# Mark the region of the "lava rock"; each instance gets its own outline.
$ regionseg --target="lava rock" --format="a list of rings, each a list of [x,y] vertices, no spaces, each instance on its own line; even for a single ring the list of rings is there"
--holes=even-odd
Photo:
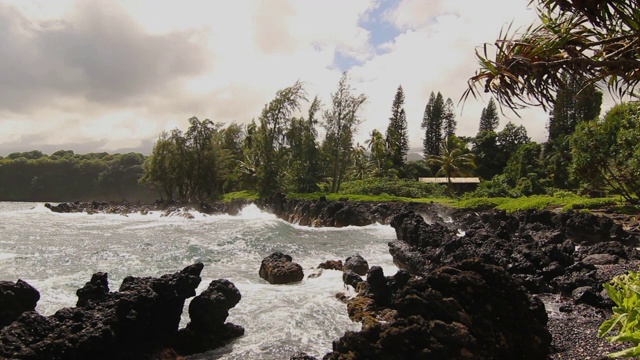
[[[352,271],[348,270],[343,273],[343,281],[345,285],[348,285],[357,288],[358,284],[364,281],[363,280],[358,274],[357,274]]]
[[[174,347],[180,354],[187,355],[203,352],[226,344],[229,340],[244,334],[244,328],[233,324],[225,323],[229,309],[233,308],[241,299],[241,294],[231,281],[220,279],[211,282],[206,290],[192,300],[189,306],[189,315],[191,320],[184,329],[180,330],[176,338]]]
[[[108,292],[107,273],[96,273],[78,293],[78,307],[60,309],[53,315],[46,317],[34,311],[27,311],[11,324],[0,330],[0,358],[23,359],[147,359],[157,354],[172,353],[164,349],[182,346],[177,339],[179,322],[186,298],[193,297],[200,280],[203,263],[197,263],[173,274],[164,275],[158,278],[149,277],[141,278],[129,276],[123,280],[118,292]],[[214,309],[208,304],[203,306],[207,311],[198,311],[198,316],[207,319],[221,319],[220,312],[224,312],[228,306],[237,303],[240,295],[235,293],[229,282],[223,282],[214,287],[218,293],[224,294],[225,300],[217,302],[224,310]],[[225,324],[225,333],[237,335],[236,325]]]
[[[10,281],[0,281],[0,329],[8,325],[20,317],[25,312],[34,310],[40,297],[39,292],[29,284],[22,280],[18,280],[15,283]]]
[[[261,265],[259,272],[260,277],[272,284],[286,284],[301,281],[304,277],[303,269],[299,264],[292,261],[292,257],[279,252],[276,252],[263,259]]]
[[[328,260],[318,265],[318,268],[322,269],[331,270],[337,270],[342,271],[343,269],[343,265],[342,260]]]
[[[363,331],[349,332],[333,343],[333,352],[326,355],[323,359],[472,359],[545,359],[550,352],[551,336],[546,328],[548,319],[542,303],[539,299],[531,299],[506,271],[500,267],[487,264],[480,259],[464,260],[457,265],[439,268],[423,277],[414,277],[405,283],[406,272],[394,281],[394,277],[383,277],[381,271],[374,269],[367,286],[361,288],[359,295],[349,301],[348,310],[353,321],[363,321]],[[386,292],[391,298],[389,305],[381,305],[375,299],[387,298],[380,291]],[[382,284],[382,278],[386,279],[386,284]]]
[[[344,265],[344,269],[352,271],[359,275],[366,275],[369,270],[369,266],[367,261],[359,254],[355,254],[346,258]]]

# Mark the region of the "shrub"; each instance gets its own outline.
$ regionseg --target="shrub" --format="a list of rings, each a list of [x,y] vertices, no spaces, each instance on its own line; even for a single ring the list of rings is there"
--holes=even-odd
[[[412,198],[443,197],[445,192],[445,186],[438,184],[431,184],[419,182],[415,180],[401,179],[375,178],[370,178],[366,179],[351,181],[343,183],[341,188],[340,193],[345,194],[374,195],[380,195],[385,194],[392,196]]]
[[[609,342],[630,342],[633,346],[623,350],[609,354],[609,357],[640,357],[640,272],[630,271],[628,274],[617,276],[613,278],[610,282],[603,285],[609,296],[615,304],[613,308],[613,313],[612,318],[603,322],[598,331],[598,336],[603,337],[610,333],[616,333],[616,335],[606,337]]]

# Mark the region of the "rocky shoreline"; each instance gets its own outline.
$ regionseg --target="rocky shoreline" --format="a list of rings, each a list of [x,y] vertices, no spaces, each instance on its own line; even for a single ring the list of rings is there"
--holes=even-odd
[[[576,359],[580,358],[605,359],[607,353],[620,349],[620,345],[610,344],[596,336],[599,324],[610,316],[612,303],[602,290],[602,284],[614,276],[638,267],[640,237],[608,217],[581,212],[528,211],[512,214],[496,211],[473,212],[448,209],[436,204],[398,203],[357,203],[345,201],[328,201],[323,198],[313,201],[288,199],[280,194],[254,203],[259,207],[287,221],[305,226],[360,226],[375,223],[391,224],[396,229],[397,239],[389,243],[390,252],[401,271],[393,277],[385,277],[380,268],[372,265],[364,279],[352,272],[345,272],[345,282],[357,288],[358,295],[352,299],[345,299],[350,317],[363,323],[362,332],[348,332],[334,343],[334,349],[324,359],[408,358],[489,359]],[[53,212],[104,212],[126,214],[136,212],[161,211],[168,216],[184,214],[189,208],[208,214],[226,213],[235,215],[250,202],[237,201],[229,203],[203,204],[158,203],[146,206],[103,203],[76,203],[48,206]],[[312,359],[302,353],[291,359]]]
[[[232,283],[226,280],[215,280],[198,296],[195,291],[201,281],[200,274],[205,265],[197,263],[178,272],[155,278],[150,277],[142,278],[130,276],[124,279],[118,292],[109,292],[107,273],[96,273],[77,293],[78,299],[76,307],[59,309],[55,314],[45,317],[34,310],[39,296],[38,291],[23,281],[13,282],[0,282],[0,303],[13,305],[3,308],[0,326],[0,358],[29,360],[52,359],[174,359],[180,356],[198,353],[219,347],[244,333],[244,329],[240,326],[225,322],[230,309],[240,301],[241,295]],[[178,329],[185,300],[194,296],[189,307],[190,321],[185,328]]]

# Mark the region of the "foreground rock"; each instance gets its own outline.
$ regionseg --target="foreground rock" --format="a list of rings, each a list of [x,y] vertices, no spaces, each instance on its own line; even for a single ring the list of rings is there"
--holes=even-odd
[[[272,284],[287,284],[301,281],[304,277],[303,268],[297,263],[293,262],[291,256],[276,252],[263,259],[259,271],[260,277]]]
[[[4,281],[0,281],[0,329],[13,322],[21,315],[25,312],[35,310],[36,304],[40,297],[39,292],[29,284],[19,279],[17,282]]]
[[[185,300],[195,295],[195,291],[201,280],[199,276],[204,264],[198,263],[187,267],[179,272],[155,278],[139,278],[130,276],[124,279],[118,292],[108,292],[107,274],[97,272],[83,288],[78,290],[78,307],[61,309],[51,316],[45,317],[34,311],[25,312],[15,321],[0,331],[0,358],[23,359],[146,359],[176,353],[169,348],[179,348],[185,356],[193,347],[182,345],[188,342],[198,342],[193,336],[178,336],[178,327]],[[203,315],[212,322],[208,328],[198,328],[200,338],[204,332],[207,338],[216,338],[219,345],[242,333],[241,328],[224,324],[225,316],[205,316],[212,312],[225,312],[239,300],[239,293],[230,301],[215,302],[215,306],[210,306],[197,315]],[[229,291],[221,291],[218,286],[209,286],[207,297],[225,297]],[[226,282],[224,287],[236,289],[231,283]],[[236,329],[229,333],[228,328]]]
[[[349,314],[352,319],[363,322],[363,330],[359,332],[348,332],[333,344],[333,352],[326,355],[325,359],[545,359],[550,351],[551,336],[546,328],[547,318],[542,301],[530,299],[517,282],[500,267],[486,264],[480,259],[464,260],[455,266],[438,268],[424,277],[413,277],[403,270],[391,277],[385,277],[380,267],[372,267],[367,275],[367,281],[359,286],[359,295],[349,301]]]

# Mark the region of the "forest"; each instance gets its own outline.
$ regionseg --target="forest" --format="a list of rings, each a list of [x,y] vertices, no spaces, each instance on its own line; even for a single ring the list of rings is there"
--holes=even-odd
[[[371,131],[364,144],[354,143],[353,136],[362,120],[359,111],[366,100],[366,95],[355,93],[349,82],[348,74],[344,73],[329,104],[321,104],[317,97],[309,101],[302,82],[298,82],[277,92],[258,117],[247,125],[218,123],[208,119],[189,118],[187,131],[176,129],[160,134],[149,157],[138,153],[116,154],[99,153],[77,154],[70,150],[60,150],[48,156],[37,150],[10,154],[0,159],[0,201],[27,201],[127,200],[149,202],[155,200],[203,201],[219,199],[224,194],[243,192],[264,196],[279,192],[300,194],[311,193],[331,193],[398,196],[407,198],[476,197],[516,197],[545,194],[550,195],[564,191],[593,196],[616,195],[635,203],[640,195],[640,181],[636,175],[640,169],[640,147],[635,139],[640,137],[637,121],[639,106],[634,102],[621,103],[601,117],[602,92],[577,76],[564,75],[565,86],[558,91],[549,112],[548,140],[541,144],[531,141],[525,128],[509,122],[500,127],[500,115],[495,101],[491,99],[478,117],[478,132],[474,137],[457,136],[453,101],[439,93],[432,92],[427,102],[421,124],[423,131],[423,160],[406,161],[409,149],[403,87],[399,85],[391,104],[387,129]],[[449,177],[477,176],[483,180],[474,192],[462,194],[447,186],[417,182],[417,178],[430,176]],[[300,116],[302,108],[309,109]]]

